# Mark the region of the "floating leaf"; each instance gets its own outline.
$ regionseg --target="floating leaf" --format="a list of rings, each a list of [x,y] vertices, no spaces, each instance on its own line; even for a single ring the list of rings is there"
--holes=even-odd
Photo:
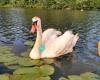
[[[29,52],[30,54],[31,49],[28,49],[28,50],[22,53],[21,54],[22,57],[29,57]]]
[[[11,48],[7,46],[0,46],[0,54],[11,53]]]
[[[59,80],[68,80],[68,79],[64,77],[60,77]]]
[[[23,75],[11,75],[10,78],[10,80],[22,80]]]
[[[34,74],[35,75],[31,74],[27,74],[26,76],[26,74],[22,76],[21,80],[34,80],[40,76],[38,74],[38,76]]]
[[[29,40],[24,43],[26,45],[33,46],[34,42],[35,41]]]
[[[33,67],[29,68],[20,68],[14,71],[13,74],[33,74],[38,75],[39,73],[39,67]]]
[[[46,77],[40,77],[33,80],[50,80],[52,79],[48,76]]]
[[[0,62],[10,62],[15,61],[17,57],[10,54],[2,54],[4,55],[0,55]]]
[[[100,76],[99,76],[96,74],[89,72],[84,72],[86,73],[82,73],[80,76],[86,80],[100,80]]]
[[[55,61],[52,59],[43,59],[44,63],[47,64],[51,64]]]
[[[72,80],[85,80],[81,77],[76,75],[71,75],[67,77],[69,78],[67,79]]]
[[[20,59],[19,57],[18,63],[19,65],[26,66],[31,66],[36,65],[41,61],[37,60],[32,60],[29,58],[21,57]]]
[[[9,80],[9,77],[6,75],[0,75],[0,80]]]
[[[26,74],[22,75],[13,75],[11,76],[11,80],[50,80],[50,77],[49,76],[43,77],[41,77],[41,75],[36,76],[32,74]]]
[[[5,66],[14,65],[18,63],[18,62],[19,61],[15,60],[10,62],[5,62],[4,64]]]
[[[40,66],[40,73],[42,76],[46,76],[51,75],[54,73],[54,68],[52,66],[48,65],[42,65],[44,66]]]
[[[14,69],[14,70],[22,67],[18,65],[8,65],[10,66],[5,66],[9,69]]]

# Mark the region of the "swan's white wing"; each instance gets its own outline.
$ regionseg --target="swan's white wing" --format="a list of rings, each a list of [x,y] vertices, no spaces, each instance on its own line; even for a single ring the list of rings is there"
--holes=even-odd
[[[58,35],[61,35],[61,32],[56,30],[57,29],[50,28],[52,29],[48,29],[43,32],[42,37],[42,42],[46,44],[47,43],[51,41],[52,41],[57,38]]]
[[[57,40],[53,41],[54,42],[48,45],[50,46],[47,46],[45,51],[43,52],[42,57],[57,57],[65,54],[66,51],[67,53],[72,51],[72,49],[75,45],[75,43],[76,43],[78,38],[74,36],[76,35],[72,34],[72,32],[70,31],[66,31],[63,35],[55,39]],[[77,39],[76,40],[76,38],[77,38]],[[74,42],[74,40],[75,40],[75,41]]]

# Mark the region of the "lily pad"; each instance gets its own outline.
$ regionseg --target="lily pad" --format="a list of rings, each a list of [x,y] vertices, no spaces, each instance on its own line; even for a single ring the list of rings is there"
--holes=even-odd
[[[44,66],[40,66],[40,75],[45,76],[52,75],[54,72],[54,68],[52,66],[48,65],[42,65]]]
[[[68,79],[64,77],[60,77],[59,80],[68,80]]]
[[[5,55],[0,55],[0,62],[10,62],[15,61],[17,57],[10,54],[3,54]]]
[[[5,62],[4,65],[6,66],[18,64],[18,62],[19,61],[15,60],[10,62]]]
[[[10,48],[7,46],[0,46],[0,55],[5,54],[11,53],[11,48]]]
[[[94,73],[88,72],[84,72],[86,73],[82,73],[80,76],[86,80],[100,80],[100,76]]]
[[[67,77],[69,78],[67,79],[72,80],[85,80],[83,78],[77,75],[71,75]]]
[[[0,80],[9,80],[9,77],[6,75],[0,75]]]
[[[54,61],[54,59],[43,59],[44,63],[47,64],[52,64]]]
[[[33,80],[50,80],[52,79],[48,76],[46,77],[40,77]]]
[[[20,57],[18,61],[18,64],[22,66],[31,66],[36,65],[41,61],[39,60],[31,60],[30,58]]]
[[[29,74],[38,75],[39,73],[39,67],[32,67],[28,68],[20,68],[14,71],[13,74]]]
[[[33,46],[34,42],[35,41],[29,40],[24,43],[26,45]]]
[[[50,77],[49,76],[43,77],[39,77],[39,74],[38,77],[32,74],[25,74],[23,75],[13,75],[11,76],[11,80],[50,80]]]
[[[11,75],[10,78],[10,80],[22,80],[23,75]]]
[[[31,49],[28,49],[28,50],[22,53],[21,54],[22,57],[29,57],[29,52],[30,54]]]
[[[10,66],[5,66],[9,69],[13,69],[14,70],[22,67],[18,65],[8,65]]]

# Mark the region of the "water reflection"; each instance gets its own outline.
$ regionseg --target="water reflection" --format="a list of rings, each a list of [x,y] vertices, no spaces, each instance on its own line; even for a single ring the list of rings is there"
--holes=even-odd
[[[86,65],[91,66],[96,69],[93,70],[98,69],[99,71],[99,67],[98,66],[100,65],[99,63],[100,59],[97,54],[97,43],[99,39],[100,41],[100,31],[99,33],[100,25],[100,11],[82,11],[84,12],[79,11],[75,11],[59,10],[40,10],[29,8],[0,8],[0,43],[6,43],[15,45],[17,46],[13,46],[17,48],[20,45],[22,45],[22,48],[26,48],[24,47],[23,46],[23,42],[22,40],[30,39],[31,38],[35,39],[35,36],[29,34],[29,31],[31,27],[31,18],[34,16],[38,16],[42,19],[42,23],[43,29],[44,30],[51,27],[55,28],[62,31],[63,32],[69,29],[73,30],[75,32],[79,32],[80,34],[80,38],[77,44],[73,53],[74,54],[78,57],[76,59],[74,55],[72,58],[73,59],[70,59],[72,62],[64,60],[60,61],[59,60],[55,62],[56,64],[54,65],[58,65],[58,68],[60,68],[60,64],[63,65],[61,70],[64,74],[68,74],[66,73],[68,69],[67,70],[66,64],[68,64],[70,67],[68,73],[72,73],[76,72],[77,73],[81,71],[83,70],[81,68],[80,71],[78,71],[77,67],[75,68],[71,68],[72,67],[76,65],[76,64],[80,66],[80,62],[84,62]],[[73,61],[74,61],[77,60],[74,65]],[[87,71],[86,67],[89,68],[86,66],[85,68]],[[19,48],[18,51],[20,51]],[[66,63],[67,61],[68,63]],[[84,71],[84,68],[83,69]],[[77,71],[74,71],[75,70]]]
[[[27,50],[27,46],[24,45],[25,40],[21,38],[18,36],[15,38],[15,40],[13,44],[13,50],[12,48],[13,52],[13,53],[17,53],[17,55],[20,55],[20,53],[26,51]]]

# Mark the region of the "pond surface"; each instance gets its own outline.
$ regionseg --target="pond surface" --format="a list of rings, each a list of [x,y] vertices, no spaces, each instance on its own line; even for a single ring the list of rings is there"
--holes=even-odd
[[[43,31],[44,30],[48,28],[55,28],[62,31],[63,32],[69,29],[79,33],[80,34],[80,38],[74,50],[71,55],[66,55],[57,59],[56,60],[54,64],[57,70],[56,69],[55,77],[59,76],[60,75],[75,74],[79,74],[83,72],[90,71],[97,73],[100,73],[100,57],[98,56],[97,49],[97,44],[100,39],[100,11],[86,11],[80,12],[82,11],[66,10],[38,10],[30,8],[0,8],[0,45],[3,45],[14,46],[13,51],[14,53],[19,54],[19,52],[22,52],[26,50],[28,48],[23,44],[25,40],[27,40],[31,39],[35,40],[35,33],[33,36],[29,31],[31,27],[31,18],[35,16],[39,16],[42,20]]]

